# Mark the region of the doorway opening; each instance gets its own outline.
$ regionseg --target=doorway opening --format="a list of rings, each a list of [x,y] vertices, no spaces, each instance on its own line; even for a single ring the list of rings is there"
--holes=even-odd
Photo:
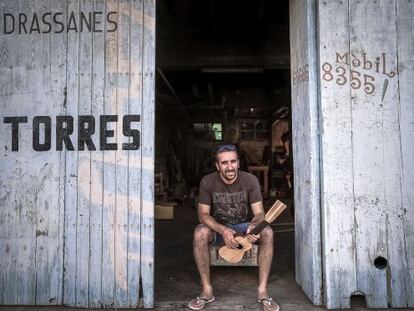
[[[276,298],[296,286],[294,282],[295,255],[294,238],[293,175],[293,159],[291,139],[291,100],[289,44],[289,1],[247,1],[241,0],[218,1],[214,0],[204,1],[191,0],[175,1],[157,0],[157,44],[155,174],[156,217],[155,230],[155,294],[156,306],[161,304],[173,308],[199,295],[199,278],[192,252],[192,233],[198,222],[196,211],[199,182],[203,176],[215,170],[213,155],[216,147],[224,142],[238,145],[241,169],[257,175],[261,186],[266,210],[278,199],[288,204],[288,208],[272,226],[275,233],[275,254],[268,288]],[[255,302],[257,279],[257,267],[213,267],[212,280],[216,296],[244,305]],[[305,299],[297,288],[298,297],[290,299]]]

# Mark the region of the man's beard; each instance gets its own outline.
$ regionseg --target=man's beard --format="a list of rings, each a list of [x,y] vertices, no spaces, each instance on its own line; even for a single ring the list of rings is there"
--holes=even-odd
[[[237,175],[237,174],[236,170],[226,170],[223,175],[224,178],[228,180],[233,180]],[[234,176],[230,177],[226,175],[229,173],[234,173]]]

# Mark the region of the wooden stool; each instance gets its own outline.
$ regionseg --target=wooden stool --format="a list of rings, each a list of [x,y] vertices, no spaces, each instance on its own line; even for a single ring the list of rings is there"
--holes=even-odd
[[[219,255],[218,251],[220,246],[210,246],[210,265],[213,266],[258,266],[258,262],[257,258],[258,252],[258,245],[254,244],[253,245],[252,249],[251,249],[244,254],[243,258],[240,262],[236,263],[231,263],[225,260]]]
[[[162,171],[154,174],[154,184],[155,196],[156,198],[160,198],[164,201],[166,201],[167,197],[167,193],[165,188],[164,187],[164,180]]]

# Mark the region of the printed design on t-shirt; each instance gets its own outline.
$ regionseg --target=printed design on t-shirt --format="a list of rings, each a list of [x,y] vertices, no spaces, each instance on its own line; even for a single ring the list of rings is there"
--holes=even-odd
[[[241,192],[229,193],[223,193],[213,192],[212,196],[213,200],[214,207],[214,218],[222,222],[231,224],[235,224],[240,223],[246,221],[248,214],[248,200],[246,191],[239,191]]]

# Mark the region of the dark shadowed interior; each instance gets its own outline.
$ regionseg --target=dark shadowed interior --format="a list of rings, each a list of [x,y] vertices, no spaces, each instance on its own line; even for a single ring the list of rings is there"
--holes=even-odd
[[[156,219],[155,296],[157,308],[184,309],[187,301],[197,296],[200,290],[199,279],[192,253],[192,233],[198,222],[196,211],[199,181],[204,175],[215,170],[213,157],[216,146],[226,142],[235,144],[239,147],[241,169],[248,170],[257,175],[261,185],[266,210],[279,198],[290,206],[272,226],[275,233],[275,255],[268,287],[274,298],[286,303],[309,303],[294,281],[294,250],[293,157],[291,145],[289,31],[289,12],[288,1],[195,1],[191,0],[177,1],[159,0],[157,4],[156,146],[155,181],[156,203],[160,205],[172,202],[174,211],[172,219]],[[212,280],[217,301],[207,308],[219,310],[259,309],[255,299],[257,284],[257,267],[243,267],[212,267]]]

